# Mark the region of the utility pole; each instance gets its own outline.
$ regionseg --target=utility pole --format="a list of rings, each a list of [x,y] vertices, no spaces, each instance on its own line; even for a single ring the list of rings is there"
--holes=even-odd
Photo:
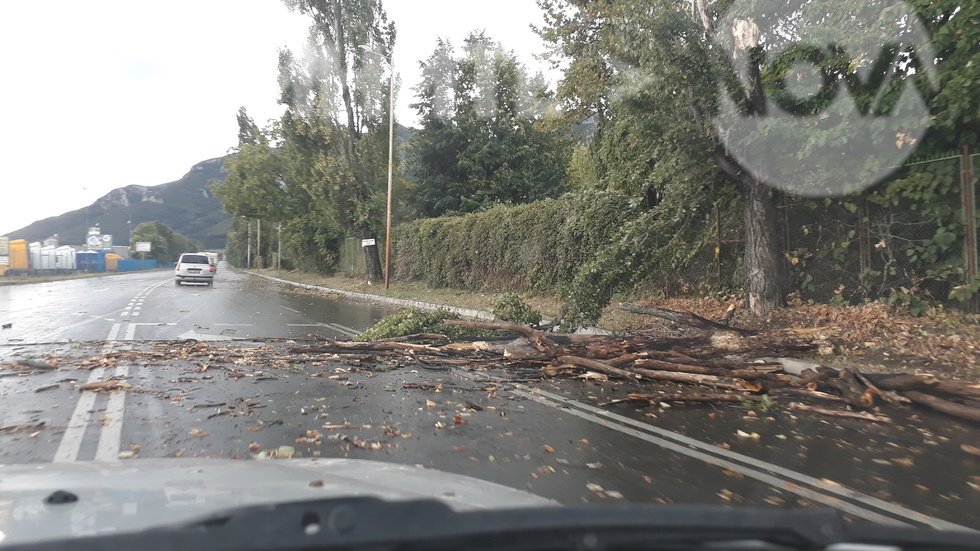
[[[282,226],[281,222],[277,224],[278,236],[278,241],[277,264],[277,277],[281,272],[281,234]]]
[[[251,243],[250,228],[251,230],[250,220],[246,219],[247,221],[247,258],[246,269],[251,269]]]
[[[389,62],[391,71],[390,79],[389,100],[389,147],[388,170],[387,193],[386,227],[385,252],[385,289],[388,289],[390,285],[390,264],[391,242],[392,206],[393,159],[394,139],[394,125],[395,115],[394,110],[395,82],[396,74],[394,64],[394,50],[392,46],[391,54],[389,58]]]
[[[257,231],[256,254],[256,268],[261,270],[263,266],[262,260],[261,249],[261,219],[257,219]]]

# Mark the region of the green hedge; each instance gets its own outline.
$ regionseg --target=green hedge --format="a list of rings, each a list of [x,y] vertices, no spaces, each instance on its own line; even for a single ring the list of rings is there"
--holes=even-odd
[[[631,205],[620,191],[589,191],[572,193],[558,198],[518,206],[502,205],[470,215],[419,220],[398,226],[394,235],[395,273],[399,278],[424,282],[431,287],[444,287],[473,290],[500,290],[553,292],[569,283],[582,265],[589,261],[610,244],[624,220],[635,219],[639,207]]]

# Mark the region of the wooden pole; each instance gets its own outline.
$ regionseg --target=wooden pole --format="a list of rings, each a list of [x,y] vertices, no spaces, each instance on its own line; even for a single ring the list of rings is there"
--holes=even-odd
[[[389,60],[391,72],[390,79],[389,102],[389,147],[388,170],[387,193],[385,260],[385,266],[384,273],[385,281],[384,285],[387,290],[390,284],[390,264],[391,242],[392,206],[393,159],[394,139],[394,122],[395,118],[394,107],[395,79],[396,75],[393,60],[393,47]]]
[[[976,277],[978,269],[975,205],[975,193],[969,145],[962,146],[961,164],[962,174],[961,183],[964,220],[964,258],[966,265],[966,284],[972,283]],[[972,311],[977,311],[978,300],[975,296],[971,303]]]

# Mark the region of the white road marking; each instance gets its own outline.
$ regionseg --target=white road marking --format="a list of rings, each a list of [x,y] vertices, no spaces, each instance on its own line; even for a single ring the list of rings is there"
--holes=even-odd
[[[90,416],[96,400],[96,393],[91,391],[84,391],[80,397],[70,421],[52,461],[58,463],[76,461]],[[95,368],[91,371],[88,382],[96,382],[102,379],[105,368]]]
[[[126,391],[118,391],[110,395],[106,409],[103,416],[105,420],[103,424],[95,457],[95,461],[118,461],[121,442],[122,426],[126,395]],[[117,365],[114,375],[115,378],[124,378],[128,376],[129,368],[125,365]]]
[[[676,433],[548,392],[537,389],[533,392],[512,389],[512,393],[524,396],[549,407],[572,406],[560,408],[565,412],[685,455],[725,469],[730,469],[784,491],[789,491],[823,504],[880,524],[897,525],[907,525],[909,523],[885,516],[860,506],[846,502],[839,498],[846,498],[911,521],[925,524],[934,528],[952,530],[970,530],[964,527],[904,508],[841,486],[835,487],[815,478],[773,464],[740,454]],[[809,490],[789,481],[806,484],[822,490]],[[641,428],[643,432],[623,425]],[[826,495],[820,491],[838,496]]]
[[[333,330],[349,336],[359,336],[361,333],[355,330],[338,324],[328,323],[309,323],[307,324],[286,324],[287,327],[321,327],[331,329]]]
[[[97,393],[85,390],[81,395],[53,459],[54,462],[73,462],[77,460],[88,423],[97,398]],[[117,460],[121,441],[121,435],[125,402],[125,391],[118,391],[110,395],[105,412],[107,419],[101,429],[95,460],[102,461]],[[165,279],[141,291],[133,298],[122,312],[125,317],[136,302],[142,303],[146,295],[167,282]],[[137,325],[164,325],[155,323],[130,323],[126,328],[124,340],[133,340]],[[116,341],[122,328],[122,322],[113,323],[106,341]],[[103,379],[106,369],[101,367],[92,369],[88,382],[97,382]],[[116,367],[114,376],[122,378],[128,376],[129,366],[121,365]],[[113,350],[113,344],[105,344],[103,351]],[[134,317],[140,312],[133,312]],[[174,322],[165,325],[176,325]]]
[[[291,311],[298,314],[300,313],[300,311],[289,307],[283,306],[280,305],[281,308]]]
[[[351,336],[357,336],[362,333],[354,329],[335,323],[331,323],[326,325],[328,325],[333,327],[340,331],[340,332],[345,333]]]

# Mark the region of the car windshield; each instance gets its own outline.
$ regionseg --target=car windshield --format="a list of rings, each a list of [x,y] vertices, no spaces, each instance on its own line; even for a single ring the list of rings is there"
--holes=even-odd
[[[980,531],[980,287],[976,188],[980,138],[980,3],[955,0],[516,0],[464,3],[441,0],[177,0],[164,2],[0,2],[4,173],[0,251],[0,544],[59,535],[82,536],[176,521],[221,508],[339,495],[438,499],[458,507],[657,504],[839,512],[847,523]],[[68,519],[45,498],[78,504]]]

